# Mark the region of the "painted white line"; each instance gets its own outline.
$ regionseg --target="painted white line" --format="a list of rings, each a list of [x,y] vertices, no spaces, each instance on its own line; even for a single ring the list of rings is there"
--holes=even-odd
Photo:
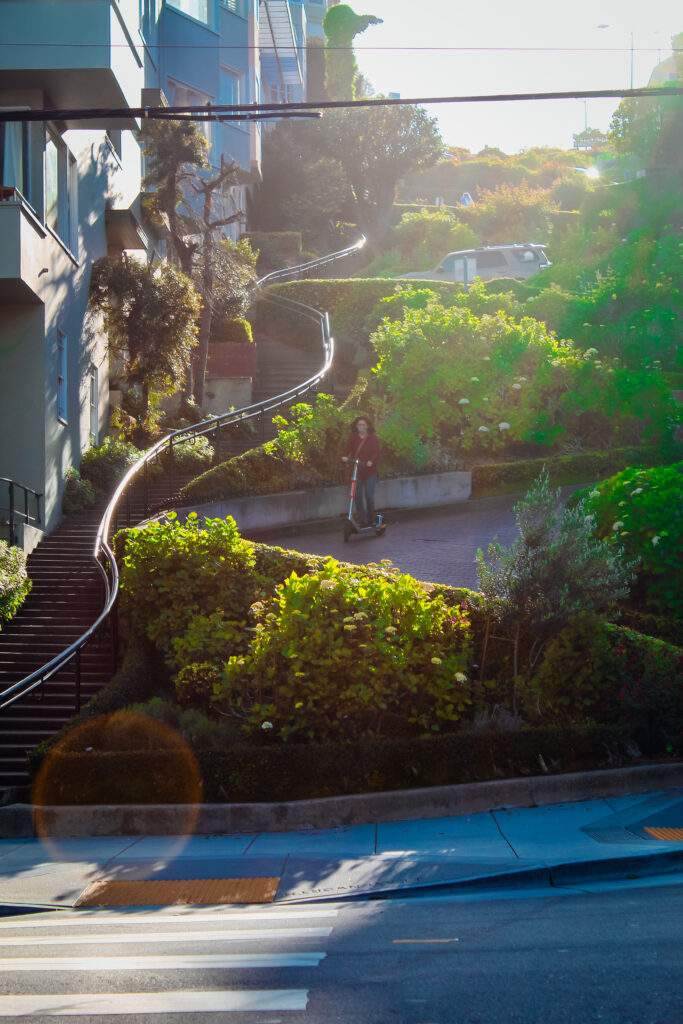
[[[137,1017],[147,1014],[266,1011],[301,1011],[307,1009],[308,989],[286,990],[212,991],[175,991],[114,994],[75,994],[0,996],[0,1017],[132,1014]]]
[[[323,952],[287,953],[212,954],[156,956],[92,957],[19,957],[0,959],[0,972],[39,971],[104,971],[200,969],[233,969],[287,967],[314,967],[327,955]]]
[[[108,933],[99,932],[83,935],[66,934],[55,936],[3,936],[1,943],[3,947],[39,946],[112,944],[177,943],[225,942],[237,941],[247,942],[276,939],[280,940],[328,937],[332,931],[332,926],[315,927],[269,928],[247,928],[241,929],[197,931],[185,930],[181,933],[158,932]]]
[[[218,923],[232,921],[295,920],[337,917],[339,909],[283,910],[270,910],[216,911],[212,913],[186,911],[182,913],[148,912],[132,911],[128,913],[112,912],[105,909],[74,911],[50,911],[44,916],[29,915],[0,919],[0,931],[42,927],[58,928],[76,926],[110,925],[119,923],[138,926],[152,925],[157,928],[168,925],[186,925],[190,923]]]

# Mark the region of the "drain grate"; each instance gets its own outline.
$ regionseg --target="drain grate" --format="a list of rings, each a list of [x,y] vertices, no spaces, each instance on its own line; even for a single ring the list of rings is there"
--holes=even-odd
[[[270,903],[274,901],[280,879],[280,876],[259,878],[204,879],[120,881],[97,881],[88,886],[75,903],[75,907],[140,906],[241,904]]]
[[[683,828],[671,827],[673,828],[661,827],[651,827],[645,826],[644,831],[650,834],[656,839],[670,841],[683,841]]]

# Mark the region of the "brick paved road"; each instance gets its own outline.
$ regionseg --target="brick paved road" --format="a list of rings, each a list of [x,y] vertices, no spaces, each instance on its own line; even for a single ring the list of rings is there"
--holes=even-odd
[[[342,520],[285,531],[259,534],[259,538],[271,544],[307,553],[329,555],[340,560],[361,564],[388,558],[398,567],[418,579],[477,589],[478,583],[474,557],[478,547],[485,549],[495,536],[504,545],[509,545],[518,533],[511,508],[520,496],[507,496],[465,502],[436,510],[405,510],[386,514],[387,530],[382,537],[353,537],[346,545],[343,541]]]

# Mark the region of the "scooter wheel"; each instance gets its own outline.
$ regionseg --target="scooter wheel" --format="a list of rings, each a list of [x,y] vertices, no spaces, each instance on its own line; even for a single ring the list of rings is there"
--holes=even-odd
[[[351,523],[348,520],[344,522],[343,535],[344,543],[348,543],[353,530]]]

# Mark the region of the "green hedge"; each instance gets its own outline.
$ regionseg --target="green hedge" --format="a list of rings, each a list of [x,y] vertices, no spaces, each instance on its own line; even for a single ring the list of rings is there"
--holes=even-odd
[[[367,362],[368,346],[368,332],[366,322],[379,300],[393,295],[397,287],[406,287],[408,282],[395,279],[352,278],[290,282],[274,285],[271,290],[275,296],[279,294],[329,313],[331,330],[336,342],[335,372],[344,379],[355,380],[355,373],[350,371]],[[259,303],[253,311],[252,322],[255,328],[261,326],[268,331],[268,337],[317,353],[321,350],[320,333],[314,324],[307,324],[301,316],[269,303]],[[459,291],[460,285],[444,282],[430,282],[429,287],[437,294],[447,296]],[[422,286],[424,282],[415,282],[416,287]]]
[[[253,343],[252,327],[248,320],[241,318],[231,320],[227,319],[223,320],[212,326],[210,341],[213,343]]]
[[[484,781],[492,779],[542,774],[544,764],[550,773],[613,767],[624,760],[625,731],[613,726],[594,726],[457,733],[437,738],[345,744],[263,746],[203,749],[195,751],[203,784],[204,803],[263,802],[313,798]],[[131,750],[81,753],[68,750],[54,755],[49,764],[54,779],[48,794],[54,803],[102,804],[115,803],[181,803],[196,800],[196,786],[188,786],[181,773],[186,767],[177,750]]]
[[[676,450],[666,454],[656,445],[630,448],[616,449],[610,452],[593,452],[524,460],[472,467],[472,499],[525,491],[538,476],[544,466],[548,469],[552,486],[588,483],[605,478],[629,466],[649,467],[659,465],[665,460],[676,458]]]
[[[300,232],[289,231],[277,232],[266,232],[256,231],[243,234],[240,240],[247,239],[253,250],[258,252],[258,270],[262,273],[282,267],[286,257],[291,257],[293,253],[299,256],[302,251],[302,237]]]

